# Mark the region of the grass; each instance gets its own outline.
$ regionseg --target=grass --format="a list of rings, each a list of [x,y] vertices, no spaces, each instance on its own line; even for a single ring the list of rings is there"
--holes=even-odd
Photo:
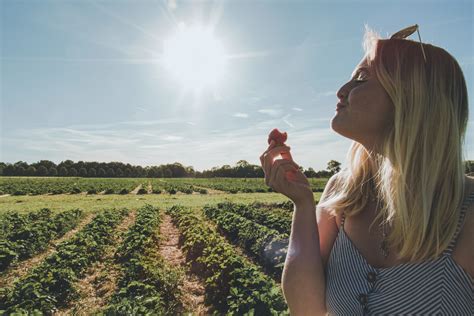
[[[62,211],[74,208],[79,208],[87,212],[91,211],[93,212],[109,208],[121,208],[136,209],[145,205],[146,203],[165,208],[178,204],[195,209],[199,209],[206,204],[215,204],[226,201],[249,204],[255,201],[267,203],[277,203],[290,200],[287,197],[279,193],[239,193],[235,194],[209,194],[205,195],[193,194],[194,195],[180,194],[173,195],[167,194],[154,194],[136,195],[132,194],[122,195],[86,195],[82,194],[74,195],[65,194],[53,195],[21,196],[10,196],[0,197],[0,213],[10,210],[21,212],[28,212],[44,208],[48,208],[55,212]],[[314,196],[315,200],[319,200],[322,193],[315,191]]]

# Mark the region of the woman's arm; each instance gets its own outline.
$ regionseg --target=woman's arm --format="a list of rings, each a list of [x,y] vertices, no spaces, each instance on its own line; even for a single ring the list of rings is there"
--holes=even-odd
[[[288,304],[291,315],[326,315],[325,292],[325,279],[323,266],[320,251],[318,227],[316,221],[315,202],[302,205],[295,205],[295,209],[293,215],[291,231],[288,250],[282,276],[282,285],[283,293]]]
[[[292,225],[288,250],[282,277],[282,285],[283,291],[292,315],[326,315],[326,302],[325,292],[326,288],[324,263],[329,255],[330,250],[337,234],[337,229],[335,218],[318,209],[319,219],[317,223],[315,208],[315,203],[308,203],[306,204],[295,204],[295,210],[293,214]],[[323,202],[334,187],[337,175],[333,175],[329,180],[320,198],[320,202]]]

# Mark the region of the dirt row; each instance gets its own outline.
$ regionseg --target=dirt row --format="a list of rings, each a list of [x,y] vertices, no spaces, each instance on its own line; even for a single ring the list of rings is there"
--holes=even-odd
[[[85,277],[76,283],[79,297],[69,309],[59,311],[54,315],[89,315],[99,311],[105,307],[110,297],[116,291],[116,283],[120,276],[120,266],[114,262],[114,256],[116,248],[122,241],[124,234],[135,221],[136,215],[136,210],[132,210],[124,220],[116,228],[114,238],[114,242],[106,248],[104,257],[98,262],[89,267]]]
[[[104,258],[89,268],[84,278],[77,282],[78,298],[70,308],[58,311],[55,315],[89,315],[99,311],[105,307],[111,296],[116,290],[116,283],[120,277],[120,268],[114,261],[114,254],[117,247],[121,242],[124,234],[135,221],[136,210],[132,210],[129,214],[116,229],[115,240],[113,244],[106,249]],[[162,220],[159,228],[160,238],[157,252],[173,267],[180,267],[185,271],[183,283],[181,285],[183,313],[191,312],[195,315],[208,315],[213,307],[205,305],[205,291],[204,282],[195,274],[190,272],[186,262],[185,255],[182,250],[179,243],[180,232],[172,222],[171,217],[162,211]],[[94,213],[89,213],[76,228],[67,233],[61,238],[54,241],[46,251],[7,270],[5,274],[0,277],[0,288],[8,284],[12,284],[14,280],[25,275],[45,258],[55,251],[55,247],[62,242],[69,239],[93,219]],[[240,247],[234,246],[235,251],[240,255],[245,257],[256,266],[260,266],[254,259],[246,254]],[[208,224],[219,231],[212,221],[203,218]],[[279,284],[280,280],[274,280]]]
[[[11,286],[15,280],[20,278],[27,274],[29,271],[54,252],[56,251],[56,247],[61,243],[72,238],[76,233],[89,223],[90,223],[93,218],[95,214],[89,212],[80,223],[73,229],[68,232],[60,238],[56,239],[52,241],[50,246],[43,252],[31,258],[18,263],[12,266],[7,270],[0,276],[0,288]]]

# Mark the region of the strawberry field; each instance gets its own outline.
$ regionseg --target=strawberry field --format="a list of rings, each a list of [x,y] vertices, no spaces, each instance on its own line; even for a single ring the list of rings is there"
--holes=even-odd
[[[30,195],[53,194],[127,194],[131,192],[141,190],[140,194],[155,193],[153,194],[167,193],[174,194],[180,192],[186,194],[207,194],[209,190],[213,190],[223,193],[257,193],[274,192],[271,188],[265,185],[264,180],[260,178],[214,178],[210,179],[190,178],[156,178],[152,179],[146,178],[107,178],[41,177],[0,177],[0,195]],[[309,179],[313,192],[322,192],[327,179],[311,178]]]
[[[98,185],[97,193],[64,193],[36,195],[28,191],[46,179],[33,178],[31,182],[17,179],[8,183],[8,187],[23,191],[26,195],[3,195],[0,199],[0,314],[70,315],[74,314],[115,315],[155,314],[162,315],[191,314],[196,315],[221,314],[244,315],[288,315],[288,308],[281,289],[281,278],[291,226],[293,203],[278,193],[232,193],[215,189],[219,185],[193,179],[90,179],[70,178],[45,184],[45,188],[66,187],[72,182],[90,189],[87,185]],[[124,187],[127,183],[131,189],[127,194],[105,193],[106,189]],[[233,185],[243,185],[246,179],[239,179]],[[207,188],[207,195],[198,191]],[[51,207],[35,208],[37,204]]]

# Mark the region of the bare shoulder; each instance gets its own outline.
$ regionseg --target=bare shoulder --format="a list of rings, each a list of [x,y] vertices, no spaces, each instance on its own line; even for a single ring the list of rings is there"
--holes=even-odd
[[[328,260],[333,245],[338,233],[338,219],[330,214],[329,210],[322,207],[316,206],[316,214],[319,234],[320,250],[324,268]],[[329,194],[334,188],[337,177],[337,173],[329,179],[321,196],[318,204],[326,200]]]
[[[457,243],[453,253],[453,258],[473,279],[474,277],[474,253],[472,250],[472,240],[474,240],[474,202],[471,202],[467,210],[463,226],[460,233],[458,237]],[[470,189],[469,188],[468,193],[474,192],[474,178],[470,177],[466,177],[466,185],[469,185]]]

